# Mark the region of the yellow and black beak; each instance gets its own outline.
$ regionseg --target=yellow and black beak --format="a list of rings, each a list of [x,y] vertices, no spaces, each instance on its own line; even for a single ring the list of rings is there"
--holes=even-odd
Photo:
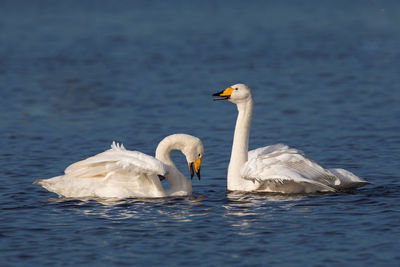
[[[229,87],[224,90],[218,93],[213,94],[213,96],[217,96],[217,98],[214,98],[214,101],[221,100],[229,100],[229,99],[231,95],[234,90],[233,88]]]
[[[194,175],[194,172],[196,172],[196,174],[199,180],[200,180],[201,177],[200,176],[201,159],[201,158],[202,157],[198,157],[194,162],[189,163],[189,168],[191,176],[192,179]]]

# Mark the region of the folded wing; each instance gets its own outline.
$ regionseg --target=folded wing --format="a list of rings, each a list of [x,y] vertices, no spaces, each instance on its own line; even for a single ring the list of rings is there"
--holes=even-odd
[[[325,169],[315,162],[305,157],[301,151],[291,148],[283,144],[278,144],[256,149],[249,152],[248,160],[242,168],[241,173],[243,178],[259,182],[261,191],[278,191],[288,193],[303,193],[333,191],[350,187],[357,187],[365,184],[357,184],[360,182],[366,182],[349,172],[341,169]]]
[[[142,174],[151,175],[165,175],[167,171],[167,167],[160,161],[153,157],[138,151],[129,151],[125,149],[123,145],[113,142],[110,149],[104,152],[75,163],[69,166],[65,170],[65,177],[78,178],[99,178],[106,177],[108,175],[117,173],[123,175],[138,175]]]

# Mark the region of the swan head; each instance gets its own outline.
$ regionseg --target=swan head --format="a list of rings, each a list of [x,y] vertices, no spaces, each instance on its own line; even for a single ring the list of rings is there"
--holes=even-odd
[[[201,163],[204,152],[204,148],[202,143],[200,139],[196,137],[186,134],[174,134],[164,138],[159,144],[156,150],[156,158],[164,162],[166,161],[171,161],[169,154],[171,150],[178,150],[182,152],[186,158],[191,176],[192,179],[195,173],[200,180],[200,171]]]
[[[251,89],[244,84],[235,84],[218,93],[213,94],[213,96],[217,96],[217,98],[214,98],[214,101],[219,100],[227,100],[236,104],[238,104],[242,102],[246,102],[252,99]]]
[[[201,163],[204,152],[204,148],[202,143],[200,139],[197,138],[192,136],[187,136],[191,138],[187,138],[185,147],[183,148],[182,152],[185,156],[188,164],[191,176],[192,179],[194,175],[194,174],[195,172],[197,176],[200,181],[200,173]]]

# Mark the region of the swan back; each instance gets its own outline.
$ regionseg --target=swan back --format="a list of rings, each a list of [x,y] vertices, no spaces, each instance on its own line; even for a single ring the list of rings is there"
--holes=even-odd
[[[303,153],[301,151],[294,149],[282,144],[278,144],[257,149],[249,152],[251,156],[248,162],[245,163],[241,170],[241,174],[243,178],[248,179],[265,180],[270,178],[268,177],[276,177],[279,173],[280,180],[289,179],[291,180],[299,178],[305,178],[330,185],[336,185],[340,184],[340,180],[332,173],[311,160],[304,157]]]
[[[92,178],[106,175],[111,172],[121,172],[128,173],[131,175],[139,174],[158,175],[165,175],[167,171],[166,166],[160,161],[151,156],[150,156],[138,151],[129,151],[125,149],[123,145],[113,142],[109,150],[75,163],[69,166],[65,170],[65,176],[73,178]]]
[[[358,187],[369,183],[349,172],[342,169],[326,169],[310,159],[307,159],[301,151],[291,148],[283,144],[278,144],[256,149],[249,152],[249,160],[245,163],[241,169],[241,176],[245,179],[255,181],[261,184],[258,190],[282,192],[285,193],[308,193],[318,191],[325,192]]]

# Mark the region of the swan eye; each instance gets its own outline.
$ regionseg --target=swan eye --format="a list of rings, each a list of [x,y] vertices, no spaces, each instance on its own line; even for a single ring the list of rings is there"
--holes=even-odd
[[[198,157],[201,157],[201,154],[198,154]]]
[[[239,88],[235,88],[236,92],[238,89]]]

